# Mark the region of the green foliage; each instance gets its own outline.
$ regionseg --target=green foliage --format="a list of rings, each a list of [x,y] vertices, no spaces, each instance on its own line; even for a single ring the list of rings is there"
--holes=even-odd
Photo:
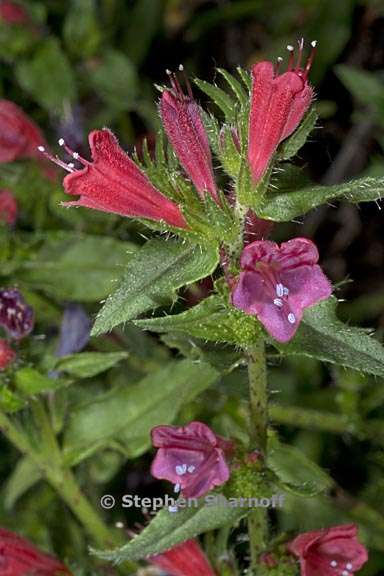
[[[97,375],[116,365],[117,363],[126,358],[128,354],[125,352],[100,353],[96,352],[83,352],[85,353],[71,355],[60,358],[55,365],[55,369],[61,371],[78,378],[89,378]]]
[[[330,186],[319,186],[304,188],[287,192],[279,193],[271,193],[265,196],[264,205],[257,211],[260,217],[278,222],[283,222],[291,220],[306,213],[315,208],[332,200],[341,200],[353,203],[376,201],[384,197],[384,178],[365,177],[354,180],[341,184]]]
[[[217,266],[218,256],[216,246],[202,246],[170,240],[151,240],[131,259],[118,289],[110,296],[98,315],[93,330],[94,335],[101,334],[126,321],[135,319],[142,313],[159,306],[169,305],[175,298],[175,292],[178,288],[196,281],[211,274]]]
[[[192,506],[173,512],[164,509],[159,512],[154,520],[136,537],[119,549],[102,552],[92,551],[100,558],[117,563],[121,563],[127,560],[139,560],[164,551],[177,544],[210,530],[214,530],[227,525],[231,526],[238,521],[247,513],[246,509],[207,505],[201,503],[196,507]]]

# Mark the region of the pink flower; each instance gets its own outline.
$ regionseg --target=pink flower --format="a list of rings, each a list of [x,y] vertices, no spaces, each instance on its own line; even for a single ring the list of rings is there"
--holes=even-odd
[[[0,339],[0,371],[5,369],[6,368],[15,360],[16,356],[16,354],[9,345],[7,341],[3,339]],[[1,563],[0,566],[1,568]]]
[[[2,0],[0,3],[0,20],[1,20],[9,24],[13,24],[20,25],[29,23],[30,19],[29,16],[23,6],[11,0]]]
[[[188,82],[188,95],[184,94],[175,75],[170,75],[173,90],[164,91],[161,98],[160,108],[163,125],[170,141],[185,171],[191,179],[199,194],[203,199],[207,190],[218,203],[218,196],[213,172],[211,152],[207,135],[201,117],[199,107],[193,99],[191,89]]]
[[[316,531],[312,531],[301,534],[288,544],[288,550],[298,557],[300,561],[301,571],[301,576],[351,576],[361,568],[368,560],[368,553],[366,549],[357,539],[357,527],[353,524],[342,525]]]
[[[185,220],[178,206],[158,191],[151,183],[146,176],[120,147],[117,140],[109,129],[91,131],[89,135],[89,142],[93,162],[87,161],[68,148],[62,139],[59,142],[74,159],[84,166],[79,170],[75,169],[74,164],[67,164],[47,154],[42,146],[39,150],[60,166],[71,173],[64,178],[64,188],[68,194],[81,196],[78,200],[64,203],[63,206],[82,206],[106,212],[115,213],[124,216],[138,217],[158,221],[163,221],[172,226],[183,228],[187,227]]]
[[[291,135],[298,126],[311,103],[314,93],[307,80],[308,74],[312,64],[316,43],[312,42],[313,50],[304,70],[301,65],[303,46],[303,40],[299,44],[299,55],[295,67],[293,47],[287,46],[291,53],[287,72],[278,75],[278,65],[276,69],[270,61],[261,62],[253,66],[252,73],[253,82],[252,87],[249,127],[248,159],[253,181],[256,183],[263,177],[276,150],[281,141]]]
[[[19,340],[26,336],[32,331],[34,324],[34,313],[32,308],[26,304],[22,295],[16,288],[4,288],[0,290],[0,326],[4,328],[11,338]]]
[[[151,467],[151,473],[156,478],[168,480],[175,484],[175,492],[181,491],[183,496],[187,498],[199,498],[216,486],[223,484],[229,479],[230,473],[224,454],[231,451],[232,442],[215,435],[208,426],[200,422],[192,422],[185,427],[167,426],[158,426],[151,431],[152,445],[159,449]]]
[[[278,246],[274,241],[256,241],[245,247],[241,256],[241,271],[238,282],[232,294],[232,304],[236,307],[251,315],[255,315],[273,338],[281,342],[287,342],[294,336],[302,318],[304,309],[330,296],[332,289],[330,283],[320,268],[317,264],[319,257],[318,251],[314,243],[304,238],[295,238]]]
[[[0,190],[0,221],[6,222],[7,224],[12,225],[16,222],[17,217],[18,209],[17,203],[15,198],[11,192],[7,190]]]
[[[166,572],[170,576],[216,576],[208,561],[198,541],[191,539],[180,544],[160,554],[149,558],[148,561]]]
[[[11,162],[19,158],[37,157],[38,153],[36,148],[41,145],[45,146],[45,140],[43,134],[35,123],[25,114],[21,108],[11,101],[5,100],[0,100],[0,163]]]
[[[71,576],[70,571],[62,563],[51,556],[40,551],[31,543],[27,540],[12,532],[0,527],[0,576]]]

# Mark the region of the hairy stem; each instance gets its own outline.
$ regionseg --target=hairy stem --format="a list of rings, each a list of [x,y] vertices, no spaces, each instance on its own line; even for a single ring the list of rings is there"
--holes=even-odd
[[[252,450],[259,450],[265,459],[267,446],[267,427],[268,417],[267,394],[267,380],[265,350],[264,340],[260,337],[257,342],[247,349],[249,387],[250,409],[250,420],[249,424],[250,446]],[[251,511],[248,517],[248,531],[250,543],[251,561],[251,567],[256,572],[257,567],[260,555],[265,547],[268,528],[267,513],[262,507]]]

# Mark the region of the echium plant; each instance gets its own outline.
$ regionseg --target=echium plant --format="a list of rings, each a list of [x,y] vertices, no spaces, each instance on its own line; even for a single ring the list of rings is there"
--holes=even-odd
[[[121,570],[133,571],[145,561],[175,576],[205,576],[245,573],[259,575],[352,576],[367,562],[367,552],[353,523],[325,526],[300,534],[275,534],[267,510],[248,503],[274,501],[274,495],[292,493],[304,498],[316,497],[337,486],[329,476],[297,450],[281,442],[271,424],[277,413],[274,405],[269,405],[267,355],[304,355],[379,376],[384,376],[384,352],[379,343],[365,332],[337,320],[335,290],[321,268],[318,249],[310,238],[288,238],[279,244],[269,238],[280,222],[287,222],[332,199],[358,203],[382,198],[384,190],[382,179],[367,178],[336,186],[301,186],[291,162],[318,121],[309,76],[317,44],[313,42],[308,60],[304,61],[304,43],[300,41],[297,55],[290,45],[287,69],[282,71],[282,62],[258,62],[250,72],[239,69],[236,77],[221,69],[217,70],[228,90],[197,79],[195,83],[219,110],[219,119],[199,106],[181,66],[180,74],[168,72],[169,85],[162,87],[159,108],[163,129],[158,135],[153,153],[145,146],[142,155],[127,156],[110,129],[93,130],[89,135],[90,159],[82,157],[61,138],[59,144],[67,155],[67,162],[50,152],[41,134],[35,129],[13,131],[28,120],[8,104],[0,108],[9,128],[4,137],[15,144],[7,149],[12,156],[34,156],[35,143],[40,153],[68,172],[63,181],[65,193],[77,197],[63,206],[78,206],[133,218],[157,233],[132,254],[120,285],[102,305],[92,329],[92,336],[107,333],[128,322],[160,335],[189,359],[165,371],[160,382],[147,376],[131,393],[155,398],[146,421],[136,420],[138,430],[132,445],[150,439],[156,452],[151,469],[152,476],[173,483],[174,505],[162,509],[141,532],[126,542],[104,523],[77,486],[71,467],[85,458],[86,450],[75,452],[61,448],[43,406],[35,396],[32,401],[35,427],[40,428],[41,446],[30,445],[11,417],[1,412],[0,426],[11,441],[29,457],[85,526],[98,549],[94,553],[101,559],[121,564]],[[227,375],[246,366],[248,375],[247,434],[232,434],[199,421],[175,422],[180,406]],[[13,339],[26,338],[33,326],[33,314],[15,288],[0,291],[0,323]],[[178,290],[208,278],[213,280],[197,303],[178,314],[170,309]],[[240,566],[231,547],[230,530],[247,519],[249,562]],[[66,321],[82,325],[81,335],[64,354],[78,352],[88,341],[88,319],[75,308],[66,314]],[[206,557],[196,537],[218,529],[219,553]],[[34,395],[54,387],[49,382],[62,378],[60,370],[81,370],[63,358],[49,380],[40,380]],[[295,423],[296,412],[288,410],[282,421]],[[81,366],[87,375],[97,373],[97,366]],[[349,423],[338,422],[337,429],[353,430]],[[165,313],[144,317],[160,306]],[[16,361],[12,350],[2,364]],[[82,435],[84,428],[74,426],[73,436]],[[110,367],[121,358],[111,352]],[[310,427],[312,414],[301,415]],[[326,431],[329,421],[325,415],[322,425]],[[208,343],[215,344],[216,357]]]

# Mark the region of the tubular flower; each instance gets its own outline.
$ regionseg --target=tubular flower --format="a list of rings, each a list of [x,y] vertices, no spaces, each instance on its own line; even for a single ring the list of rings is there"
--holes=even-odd
[[[0,371],[5,369],[6,368],[14,361],[16,357],[16,353],[10,347],[7,341],[3,339],[0,339]],[[0,566],[1,568],[1,563]]]
[[[0,290],[0,326],[4,328],[11,338],[18,340],[22,339],[32,331],[34,324],[34,313],[32,308],[26,304],[22,295],[16,288],[4,288]]]
[[[25,114],[21,108],[11,101],[5,100],[0,100],[0,163],[11,162],[19,158],[37,157],[37,147],[45,144],[45,139],[37,125]]]
[[[89,143],[93,161],[89,162],[66,146],[64,140],[60,138],[59,143],[77,161],[83,166],[80,170],[76,170],[73,163],[66,164],[57,158],[46,153],[43,146],[38,149],[58,165],[70,172],[64,179],[64,187],[67,194],[80,196],[79,200],[63,203],[64,206],[82,206],[106,212],[114,213],[124,216],[138,217],[158,221],[163,221],[172,226],[183,228],[187,226],[181,211],[178,206],[162,194],[153,186],[146,176],[120,147],[116,138],[109,129],[93,130],[89,135]]]
[[[192,422],[185,427],[167,426],[158,426],[151,431],[152,445],[159,449],[151,467],[151,473],[156,478],[168,480],[175,484],[175,493],[181,492],[185,498],[199,498],[216,486],[223,484],[229,479],[230,473],[225,457],[225,453],[229,453],[232,448],[232,442],[218,436],[206,425],[200,422]]]
[[[295,131],[309,107],[314,96],[314,92],[307,79],[313,61],[316,42],[312,42],[312,52],[305,67],[301,67],[303,40],[299,44],[299,55],[295,66],[294,61],[294,50],[292,46],[288,46],[290,57],[287,71],[279,76],[278,71],[279,62],[276,68],[270,61],[260,62],[252,67],[252,83],[251,106],[249,121],[248,159],[253,182],[257,183],[263,177],[278,146],[281,142]]]
[[[12,532],[0,527],[0,572],[1,576],[27,576],[31,575],[42,576],[70,576],[71,574],[67,567],[56,559],[51,556],[40,551],[31,543],[27,540]]]
[[[301,576],[352,576],[368,561],[368,554],[366,548],[357,540],[357,527],[353,524],[342,525],[316,531],[312,531],[301,534],[288,544],[288,550],[298,557],[300,561],[301,571]]]
[[[218,197],[213,171],[212,160],[208,137],[200,114],[199,107],[193,98],[189,83],[187,83],[188,95],[184,94],[175,75],[170,74],[172,89],[164,91],[161,98],[160,109],[163,124],[168,137],[185,171],[191,179],[201,198],[203,198],[207,190],[217,203]]]
[[[148,558],[148,561],[166,572],[170,576],[215,576],[215,573],[211,567],[198,541],[191,539],[180,544],[158,555]]]
[[[11,192],[7,190],[0,190],[0,220],[12,226],[16,221],[17,217],[18,209],[17,203],[15,198]]]
[[[238,282],[232,293],[232,304],[248,314],[256,316],[272,337],[281,342],[287,342],[294,336],[302,318],[304,309],[330,296],[332,291],[331,284],[317,264],[319,257],[318,251],[314,243],[304,238],[296,238],[284,243],[279,246],[271,241],[256,241],[245,247],[241,256],[241,271]]]

